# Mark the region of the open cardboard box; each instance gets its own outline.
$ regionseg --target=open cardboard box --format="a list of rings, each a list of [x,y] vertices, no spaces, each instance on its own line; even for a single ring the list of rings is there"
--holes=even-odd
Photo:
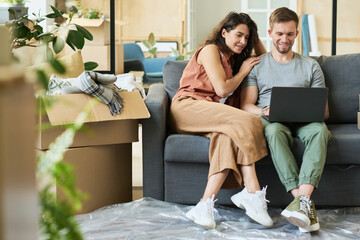
[[[90,131],[84,132],[77,132],[71,146],[66,152],[64,156],[64,161],[73,165],[76,178],[76,185],[79,189],[88,193],[90,197],[89,200],[84,202],[83,210],[77,213],[85,213],[90,212],[104,206],[124,202],[128,202],[132,200],[132,142],[138,141],[138,125],[139,119],[149,118],[150,115],[143,100],[138,91],[120,93],[124,100],[124,106],[121,114],[116,116],[111,115],[108,107],[100,101],[93,104],[92,97],[86,94],[76,94],[53,96],[46,96],[56,100],[52,107],[43,109],[46,113],[39,117],[39,125],[48,124],[55,127],[38,133],[38,140],[36,146],[39,151],[45,151],[51,142],[64,131],[64,124],[74,123],[78,115],[90,103],[90,111],[84,125]],[[58,196],[61,198],[64,195],[56,188]]]

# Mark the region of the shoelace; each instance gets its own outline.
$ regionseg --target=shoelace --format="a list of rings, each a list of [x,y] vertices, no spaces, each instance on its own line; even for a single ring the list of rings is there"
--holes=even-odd
[[[214,211],[217,212],[218,212],[215,208],[215,206],[214,208],[215,202],[219,199],[216,199],[214,200],[215,195],[213,194],[211,198],[212,199],[208,199],[211,201],[206,200],[207,208],[208,212],[210,213],[214,220]]]
[[[308,217],[310,213],[311,215],[312,210],[310,204],[311,206],[311,201],[309,197],[307,196],[300,196],[300,210],[304,212]]]
[[[267,209],[267,203],[271,202],[270,201],[266,199],[266,196],[267,184],[265,188],[264,186],[263,189],[262,189],[260,194],[258,194],[254,195],[258,197],[257,198],[260,204],[263,209]]]
[[[311,208],[312,204],[312,202],[313,201],[309,200],[310,209],[309,210],[309,217],[311,218],[315,218],[314,212],[312,206]]]

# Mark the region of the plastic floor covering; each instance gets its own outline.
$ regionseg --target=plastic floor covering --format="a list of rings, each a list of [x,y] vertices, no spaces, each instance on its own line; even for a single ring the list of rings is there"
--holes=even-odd
[[[354,208],[324,209],[317,210],[321,228],[320,231],[309,233],[300,233],[297,227],[289,223],[280,217],[281,208],[270,208],[269,213],[275,222],[273,228],[267,228],[249,219],[244,210],[227,206],[214,205],[218,212],[215,212],[216,229],[210,230],[206,230],[186,218],[185,214],[192,206],[183,205],[165,202],[149,198],[144,198],[132,202],[113,205],[105,207],[88,214],[78,215],[77,218],[83,233],[86,240],[133,239],[139,240],[146,239],[172,239],[176,240],[189,239],[282,239],[360,239],[360,207]]]

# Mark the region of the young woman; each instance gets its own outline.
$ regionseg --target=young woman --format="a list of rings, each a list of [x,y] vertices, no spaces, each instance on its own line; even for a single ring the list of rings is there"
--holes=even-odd
[[[267,212],[266,187],[261,190],[255,170],[255,162],[267,155],[267,149],[261,120],[257,117],[239,109],[240,104],[239,100],[240,84],[250,71],[254,65],[260,62],[259,57],[251,57],[252,49],[258,55],[266,52],[257,34],[257,26],[247,14],[230,12],[218,25],[202,46],[195,53],[184,70],[180,83],[180,87],[172,101],[170,113],[173,127],[178,133],[200,134],[210,138],[209,158],[210,166],[207,184],[202,198],[198,204],[185,214],[188,218],[207,229],[211,229],[216,227],[213,214],[214,208],[214,196],[219,192],[220,188],[239,188],[244,180],[245,188],[231,198],[235,205],[246,210],[246,214],[254,220],[265,226],[272,226],[273,222]]]

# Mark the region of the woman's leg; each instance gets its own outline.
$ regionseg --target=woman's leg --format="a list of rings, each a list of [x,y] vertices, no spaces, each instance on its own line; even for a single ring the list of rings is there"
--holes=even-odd
[[[228,169],[226,169],[221,172],[211,175],[208,179],[208,180],[204,193],[203,198],[202,196],[202,201],[206,201],[207,199],[212,197],[214,195],[216,196],[225,180],[230,170]]]
[[[255,167],[255,163],[248,165],[241,165],[240,168],[244,183],[248,192],[250,193],[254,193],[261,190],[260,187],[256,173]]]

